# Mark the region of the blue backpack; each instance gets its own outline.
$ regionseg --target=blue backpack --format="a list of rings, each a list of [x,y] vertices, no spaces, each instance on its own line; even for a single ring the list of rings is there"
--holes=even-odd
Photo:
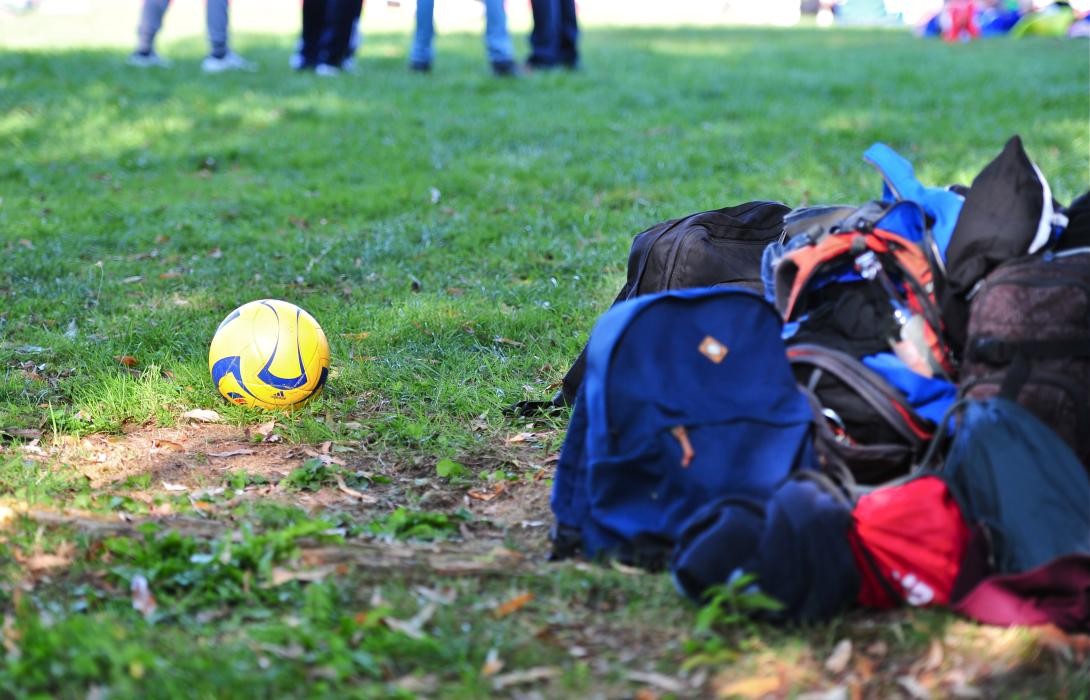
[[[553,532],[554,558],[565,558],[581,551],[589,557],[608,556],[654,569],[665,566],[684,522],[705,503],[733,494],[764,500],[794,469],[812,467],[811,408],[795,383],[781,337],[782,323],[773,306],[756,294],[736,287],[677,290],[640,297],[616,305],[599,319],[588,345],[587,373],[579,391],[555,476],[551,505],[557,520]]]

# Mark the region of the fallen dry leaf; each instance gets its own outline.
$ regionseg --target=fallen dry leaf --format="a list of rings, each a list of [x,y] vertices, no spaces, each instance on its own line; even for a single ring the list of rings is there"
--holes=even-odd
[[[179,452],[184,452],[185,448],[182,444],[174,441],[163,439],[156,439],[153,443],[154,448],[170,451]]]
[[[31,556],[22,561],[23,566],[32,571],[39,571],[57,568],[68,565],[72,562],[70,557],[55,554],[39,553]]]
[[[515,596],[495,607],[492,613],[494,617],[499,618],[505,617],[521,609],[526,605],[533,600],[534,596],[529,591]]]
[[[222,422],[222,417],[216,411],[208,409],[193,409],[182,414],[180,418],[194,422],[215,423]]]
[[[659,689],[669,693],[681,694],[686,690],[686,686],[678,680],[660,673],[650,672],[630,671],[625,674],[628,680],[653,686]]]
[[[848,639],[841,639],[836,645],[824,664],[825,668],[830,674],[837,675],[841,674],[847,668],[852,656],[852,642]]]
[[[255,451],[251,449],[237,449],[228,451],[207,453],[207,456],[217,458],[225,458],[237,456],[250,455],[255,454]]]
[[[843,686],[838,686],[827,690],[807,692],[798,695],[794,700],[849,700],[850,695],[848,687]]]
[[[470,498],[486,502],[493,500],[504,492],[505,492],[507,487],[505,483],[501,482],[486,490],[474,489],[467,492],[467,494]]]
[[[373,496],[361,492],[348,486],[345,482],[341,474],[335,474],[338,490],[358,500],[359,502],[370,505],[377,503],[378,499]]]
[[[513,672],[494,677],[492,684],[494,690],[501,690],[516,685],[533,683],[551,679],[557,677],[560,673],[560,669],[556,667],[537,667]]]
[[[247,430],[256,435],[260,436],[263,440],[267,440],[273,433],[275,429],[275,421],[269,421]]]
[[[147,579],[142,575],[139,574],[133,577],[131,584],[132,607],[146,618],[150,617],[154,613],[157,608],[156,600],[150,590]]]
[[[508,444],[521,443],[533,439],[536,435],[536,433],[530,432],[522,432],[507,438],[505,442]]]
[[[0,432],[11,437],[30,440],[40,439],[43,434],[41,430],[28,428],[2,428]]]
[[[400,620],[390,617],[383,618],[383,622],[391,629],[401,632],[414,639],[419,640],[426,637],[422,630],[423,625],[433,616],[438,607],[433,603],[429,603],[415,616],[409,620]]]
[[[1037,643],[1043,649],[1047,650],[1069,662],[1082,662],[1090,651],[1090,636],[1083,634],[1069,634],[1053,624],[1049,624],[1039,628],[1037,632]]]
[[[336,571],[336,566],[330,565],[304,571],[295,571],[280,567],[274,567],[271,573],[269,582],[267,587],[276,587],[292,581],[314,582],[323,580]]]
[[[915,678],[911,676],[901,676],[897,678],[897,683],[909,696],[913,700],[929,700],[931,696],[930,691],[925,687]]]
[[[183,492],[188,490],[188,487],[178,484],[163,481],[162,485],[165,490],[169,492]]]
[[[165,280],[172,279],[176,279],[182,277],[184,273],[174,270],[164,272],[159,275],[159,279]]]
[[[122,355],[120,356],[115,356],[115,360],[125,367],[134,367],[138,364],[138,360],[134,356],[128,355]]]
[[[716,697],[723,698],[742,697],[756,699],[778,691],[782,685],[779,676],[773,677],[754,677],[735,681],[725,685],[720,685],[713,681]]]
[[[942,642],[935,638],[931,643],[928,655],[923,667],[924,671],[932,671],[938,669],[942,664],[944,657],[944,652]]]
[[[370,336],[370,332],[359,332],[355,333],[342,333],[341,336],[348,339],[360,341],[366,339]]]
[[[983,698],[984,694],[982,690],[970,684],[969,680],[969,676],[963,669],[954,669],[946,675],[944,680],[947,685],[951,697],[967,699]]]

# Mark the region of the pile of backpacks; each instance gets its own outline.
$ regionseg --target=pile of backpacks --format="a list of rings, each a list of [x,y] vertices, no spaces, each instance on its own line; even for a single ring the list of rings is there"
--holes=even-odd
[[[742,577],[783,605],[773,618],[820,622],[853,607],[948,606],[971,618],[995,624],[1052,623],[1066,629],[1090,628],[1090,192],[1063,208],[1016,135],[968,186],[930,187],[918,182],[911,163],[881,143],[864,154],[884,179],[881,198],[858,206],[790,207],[762,200],[663,222],[634,237],[626,282],[612,307],[600,318],[552,403],[574,405],[553,483],[553,556],[613,559],[654,570],[669,569],[679,590],[695,600]]]

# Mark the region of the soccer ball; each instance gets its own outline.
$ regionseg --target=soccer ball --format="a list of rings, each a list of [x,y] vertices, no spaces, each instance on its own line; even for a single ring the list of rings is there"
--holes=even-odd
[[[301,406],[320,392],[328,377],[330,357],[328,342],[320,326],[310,314],[293,304],[281,300],[265,299],[247,303],[231,312],[220,324],[211,342],[208,361],[213,383],[221,394],[232,403],[270,409],[293,409]]]

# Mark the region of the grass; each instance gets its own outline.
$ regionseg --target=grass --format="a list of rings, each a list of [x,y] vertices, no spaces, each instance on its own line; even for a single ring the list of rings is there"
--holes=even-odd
[[[547,398],[621,282],[630,237],[660,219],[757,198],[790,203],[859,202],[878,195],[881,183],[860,156],[877,139],[908,155],[925,183],[966,183],[1018,132],[1063,203],[1085,190],[1090,179],[1090,68],[1084,43],[1037,40],[947,46],[885,31],[594,29],[585,33],[586,69],[501,81],[488,76],[476,35],[446,36],[436,72],[424,78],[404,70],[405,35],[369,35],[358,74],[331,81],[284,71],[290,37],[241,35],[238,48],[265,66],[261,73],[207,78],[198,73],[199,39],[169,46],[177,67],[167,72],[126,70],[119,50],[0,51],[0,358],[1,502],[3,637],[0,694],[21,697],[239,697],[482,697],[538,688],[549,697],[746,694],[843,687],[879,698],[894,693],[903,674],[950,693],[956,672],[987,695],[1086,697],[1090,690],[1088,661],[1028,631],[978,628],[936,611],[848,617],[814,629],[786,630],[697,610],[679,599],[666,578],[601,567],[543,563],[550,465],[563,437],[563,419],[510,420],[502,410],[518,400]],[[298,413],[276,417],[274,440],[253,431],[270,417],[224,404],[207,379],[206,353],[211,334],[231,308],[263,296],[300,303],[321,322],[332,344],[333,376],[323,397]],[[857,645],[852,668],[840,675],[823,670],[824,660],[843,637]],[[133,609],[130,585],[145,576],[158,605],[150,615]],[[191,408],[215,408],[226,427],[187,426],[179,416]],[[935,640],[947,654],[929,666]],[[667,674],[671,684],[631,672]]]

